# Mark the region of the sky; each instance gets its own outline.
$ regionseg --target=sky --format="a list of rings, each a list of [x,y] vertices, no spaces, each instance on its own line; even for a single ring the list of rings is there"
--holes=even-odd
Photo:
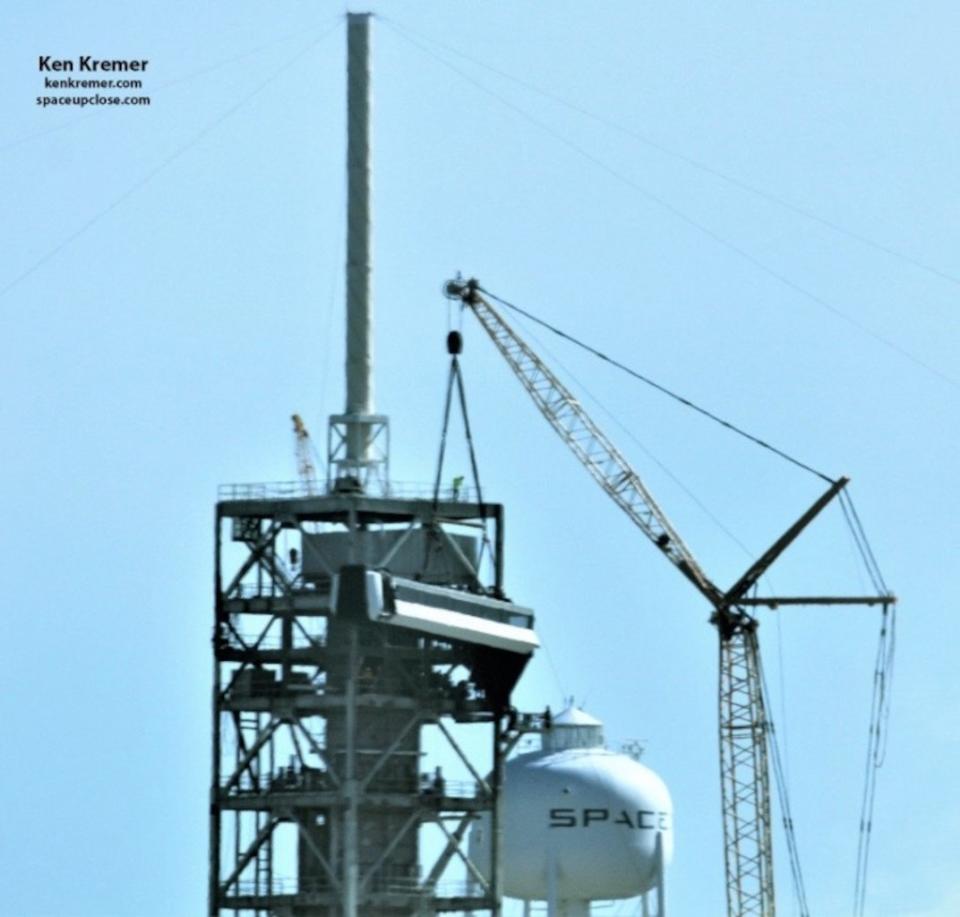
[[[1,711],[4,739],[1,914],[14,917],[143,917],[203,913],[206,891],[214,509],[219,484],[296,478],[290,414],[297,410],[322,446],[328,415],[342,410],[345,153],[345,11],[374,11],[374,206],[377,409],[391,416],[393,479],[428,483],[435,474],[450,327],[463,327],[462,365],[485,495],[506,505],[506,582],[512,598],[535,609],[543,647],[517,691],[518,707],[537,710],[571,696],[604,721],[611,745],[638,738],[675,799],[676,850],[668,881],[673,916],[724,912],[716,718],[717,644],[704,602],[600,491],[541,418],[471,316],[458,316],[441,292],[457,271],[831,477],[844,474],[886,581],[900,598],[887,756],[879,773],[865,913],[879,917],[945,917],[960,910],[955,864],[960,817],[956,598],[948,583],[958,552],[957,446],[960,243],[955,3],[889,3],[528,2],[214,3],[43,0],[0,10],[0,194],[0,343],[4,589]],[[851,913],[878,615],[866,608],[794,608],[760,613],[761,646],[812,914]],[[517,326],[569,383],[636,467],[713,581],[728,585],[824,490],[824,483],[524,321]],[[829,507],[762,583],[768,595],[870,591],[839,506]],[[142,107],[42,107],[38,56],[77,57],[146,59]],[[775,835],[779,911],[796,914],[781,830]],[[445,474],[469,471],[462,441],[454,442]]]

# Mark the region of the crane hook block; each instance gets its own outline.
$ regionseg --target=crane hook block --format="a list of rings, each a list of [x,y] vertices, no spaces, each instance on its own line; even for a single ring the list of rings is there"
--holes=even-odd
[[[449,354],[454,356],[459,355],[462,351],[462,336],[458,331],[454,330],[448,333],[447,338],[447,349]]]

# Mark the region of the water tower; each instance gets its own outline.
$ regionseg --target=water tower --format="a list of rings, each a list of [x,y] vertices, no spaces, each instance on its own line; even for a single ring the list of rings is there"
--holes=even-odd
[[[527,914],[533,901],[546,901],[549,917],[589,917],[591,901],[643,897],[643,914],[648,914],[652,902],[649,893],[656,891],[657,917],[665,915],[664,873],[673,851],[673,810],[668,790],[658,775],[631,756],[610,751],[605,747],[601,722],[572,705],[543,726],[541,750],[512,758],[506,763],[503,805],[504,858],[503,886],[505,895],[524,900]],[[471,852],[484,874],[491,866],[487,857],[489,821],[481,816],[471,833]]]

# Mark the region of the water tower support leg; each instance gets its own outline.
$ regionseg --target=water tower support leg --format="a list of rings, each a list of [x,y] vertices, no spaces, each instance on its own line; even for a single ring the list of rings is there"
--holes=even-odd
[[[665,875],[663,845],[663,837],[661,832],[658,832],[656,838],[655,859],[657,874],[657,917],[665,917]]]

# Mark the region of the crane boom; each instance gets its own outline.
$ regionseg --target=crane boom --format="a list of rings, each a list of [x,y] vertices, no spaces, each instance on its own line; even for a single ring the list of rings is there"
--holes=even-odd
[[[604,491],[611,497],[668,559],[715,606],[722,601],[723,593],[708,578],[632,467],[586,412],[573,395],[487,300],[479,294],[475,281],[463,283],[452,281],[447,286],[447,295],[460,298],[474,313],[543,415]]]

